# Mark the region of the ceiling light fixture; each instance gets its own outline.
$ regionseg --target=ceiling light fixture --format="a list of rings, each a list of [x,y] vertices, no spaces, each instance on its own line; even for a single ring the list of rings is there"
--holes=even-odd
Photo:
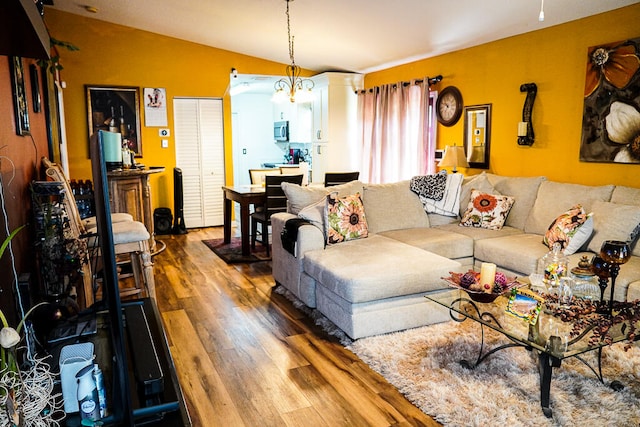
[[[544,0],[541,0],[541,7],[539,15],[539,18],[538,18],[540,22],[543,22],[545,18],[544,11]]]
[[[295,64],[294,53],[294,38],[291,34],[289,3],[294,0],[286,0],[287,31],[288,35],[289,53],[291,64],[286,67],[286,78],[279,79],[274,85],[275,92],[272,99],[275,102],[282,102],[288,98],[290,102],[307,102],[313,99],[312,90],[314,86],[314,82],[309,79],[300,78],[301,68]]]

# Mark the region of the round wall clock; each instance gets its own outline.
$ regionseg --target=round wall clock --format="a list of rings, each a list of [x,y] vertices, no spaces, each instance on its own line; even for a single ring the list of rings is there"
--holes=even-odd
[[[441,91],[436,102],[436,112],[438,121],[445,126],[452,126],[457,123],[461,116],[463,108],[463,102],[461,92],[454,86],[448,86]]]

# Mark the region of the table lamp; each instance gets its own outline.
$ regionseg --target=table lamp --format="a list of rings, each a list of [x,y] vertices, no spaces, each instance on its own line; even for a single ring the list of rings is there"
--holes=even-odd
[[[444,154],[442,159],[438,164],[439,167],[453,167],[452,173],[457,173],[457,167],[463,167],[468,168],[469,166],[463,147],[454,145],[452,146],[447,146]]]

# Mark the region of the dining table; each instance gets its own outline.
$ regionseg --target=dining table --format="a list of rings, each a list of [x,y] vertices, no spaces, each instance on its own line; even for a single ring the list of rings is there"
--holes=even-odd
[[[245,256],[249,255],[251,251],[250,244],[250,228],[249,230],[250,208],[251,205],[263,205],[265,201],[265,188],[259,184],[257,185],[249,185],[223,186],[222,188],[224,195],[224,243],[228,245],[231,241],[232,216],[232,209],[234,201],[238,203],[240,207],[240,225],[242,249],[242,255]]]

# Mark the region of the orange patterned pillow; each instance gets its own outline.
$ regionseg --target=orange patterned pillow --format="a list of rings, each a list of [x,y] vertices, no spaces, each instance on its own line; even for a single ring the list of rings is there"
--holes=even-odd
[[[556,218],[548,228],[543,239],[543,243],[551,249],[556,242],[560,243],[565,255],[570,255],[576,252],[589,238],[593,231],[593,222],[591,218],[591,214],[586,214],[582,206],[577,204]]]
[[[502,195],[495,195],[482,192],[475,189],[471,191],[471,198],[467,208],[460,222],[459,226],[481,228],[497,230],[502,228],[505,222],[509,212],[515,200],[513,197]]]

